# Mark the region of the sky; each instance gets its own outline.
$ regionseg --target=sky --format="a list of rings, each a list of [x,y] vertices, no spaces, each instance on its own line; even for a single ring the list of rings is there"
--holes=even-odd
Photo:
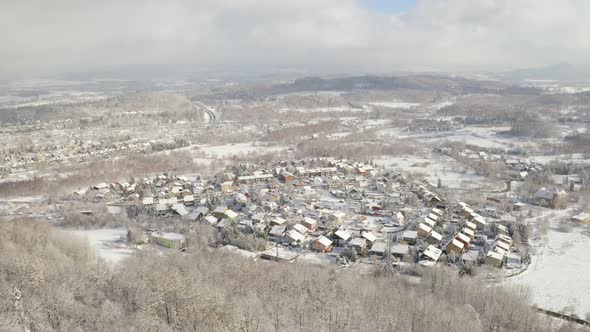
[[[590,58],[590,1],[580,0],[299,0],[115,0],[90,1],[68,0],[2,0],[0,7],[0,76],[22,77],[104,70],[125,70],[131,68],[179,68],[196,71],[208,68],[236,68],[247,71],[258,71],[267,68],[289,69],[298,68],[329,72],[389,72],[403,70],[453,71],[489,70],[497,71],[567,62],[576,65],[586,65]]]

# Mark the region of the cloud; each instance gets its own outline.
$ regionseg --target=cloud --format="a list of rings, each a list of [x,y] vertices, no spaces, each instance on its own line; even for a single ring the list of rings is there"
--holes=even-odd
[[[183,66],[198,68],[227,66],[256,69],[268,66],[287,66],[321,68],[343,72],[368,71],[392,71],[404,67],[448,70],[465,69],[502,69],[521,66],[531,66],[564,61],[585,64],[590,48],[590,2],[582,0],[471,0],[418,0],[414,6],[402,13],[381,13],[364,5],[362,0],[308,0],[288,1],[266,0],[168,0],[89,1],[67,0],[7,0],[0,3],[0,71],[6,75],[28,75],[95,70],[112,67],[139,66]]]

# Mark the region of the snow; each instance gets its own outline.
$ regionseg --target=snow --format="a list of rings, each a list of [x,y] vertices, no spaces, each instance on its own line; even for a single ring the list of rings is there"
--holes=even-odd
[[[420,106],[420,103],[405,102],[397,101],[393,101],[391,102],[373,102],[369,103],[370,105],[390,108],[405,109],[411,109]]]
[[[426,181],[436,184],[440,177],[442,185],[454,189],[473,189],[492,184],[485,177],[478,175],[472,170],[460,164],[451,157],[439,155],[419,156],[409,156],[395,157],[391,156],[379,158],[375,160],[377,164],[408,172],[424,173]]]
[[[560,232],[557,228],[561,219],[568,219],[573,213],[572,209],[556,211],[544,209],[546,215],[550,212],[550,228],[545,239],[535,246],[531,264],[527,270],[521,274],[507,279],[509,284],[528,286],[531,290],[532,302],[542,308],[557,311],[564,310],[569,313],[574,313],[583,318],[590,310],[590,262],[590,238],[582,232],[584,228],[575,228],[570,233]]]
[[[250,143],[239,143],[237,144],[231,144],[212,146],[204,146],[200,147],[201,151],[208,154],[218,156],[224,158],[230,157],[234,155],[244,154],[252,152],[259,153],[273,152],[277,152],[286,149],[282,146],[266,146],[254,145]]]
[[[115,229],[105,229],[83,230],[65,230],[65,232],[78,236],[86,240],[92,249],[96,251],[97,255],[103,259],[108,263],[113,264],[118,264],[126,258],[134,254],[134,250],[128,248],[126,244],[126,237],[127,231],[123,228],[119,228]]]
[[[323,112],[367,112],[371,110],[363,108],[361,109],[348,106],[333,106],[331,107],[325,107],[303,108],[288,108],[290,107],[281,108],[279,111],[283,113],[290,112],[312,113]]]

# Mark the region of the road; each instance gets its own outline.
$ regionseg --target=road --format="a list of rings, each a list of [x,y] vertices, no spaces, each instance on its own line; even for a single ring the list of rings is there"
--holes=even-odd
[[[207,123],[212,124],[216,123],[217,119],[216,113],[199,102],[197,102],[193,101],[192,104],[194,108],[202,111],[207,115],[209,119]]]

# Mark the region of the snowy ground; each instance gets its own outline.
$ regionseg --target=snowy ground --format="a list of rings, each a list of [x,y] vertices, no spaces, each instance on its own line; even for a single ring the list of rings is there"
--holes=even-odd
[[[286,149],[286,147],[280,146],[269,146],[257,145],[250,143],[240,143],[236,144],[231,144],[212,146],[200,146],[201,151],[212,156],[217,156],[222,158],[226,158],[230,157],[234,155],[245,154],[252,152],[254,153],[258,153],[277,152]]]
[[[83,230],[64,230],[68,233],[86,239],[91,248],[96,250],[97,255],[106,261],[107,263],[116,264],[135,253],[135,251],[127,247],[126,240],[126,229],[122,228],[115,229],[105,229]]]
[[[373,102],[368,104],[370,105],[379,106],[383,107],[399,109],[411,109],[420,106],[420,104],[418,103],[407,102],[397,101],[393,101],[391,102]]]
[[[441,155],[415,156],[409,156],[394,157],[390,156],[380,158],[375,160],[378,165],[382,165],[397,170],[402,170],[406,172],[424,173],[425,179],[436,185],[439,177],[443,185],[455,189],[472,189],[485,187],[491,182],[484,177],[476,174],[470,169],[460,164],[454,159],[450,157]]]
[[[532,302],[542,308],[576,314],[583,318],[590,312],[590,236],[583,234],[583,228],[576,228],[567,234],[558,230],[559,221],[567,217],[573,211],[563,210],[557,212],[550,220],[550,228],[545,239],[533,247],[534,252],[531,265],[527,271],[520,275],[508,279],[508,283],[527,286],[531,289]]]

